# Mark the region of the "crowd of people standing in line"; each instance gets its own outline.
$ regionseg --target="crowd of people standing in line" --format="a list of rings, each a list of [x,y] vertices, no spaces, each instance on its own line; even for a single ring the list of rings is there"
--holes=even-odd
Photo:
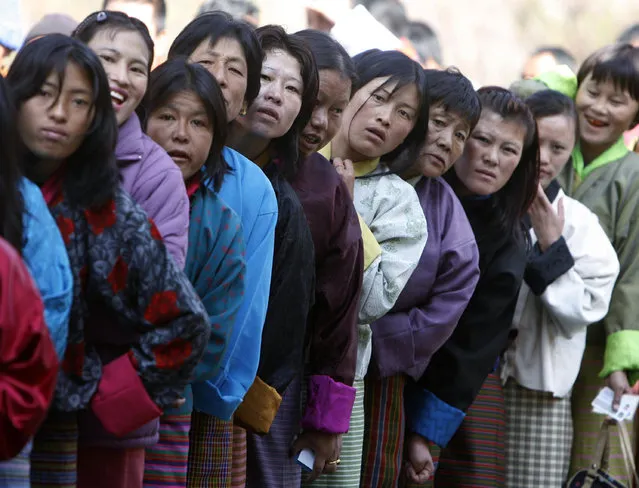
[[[598,49],[577,67],[541,48],[512,87],[475,87],[458,69],[430,69],[402,52],[371,49],[351,57],[331,35],[312,28],[291,34],[278,25],[252,26],[246,13],[202,12],[173,40],[164,62],[156,63],[153,28],[110,1],[66,33],[50,26],[29,34],[0,79],[0,362],[0,486],[85,488],[224,487],[559,487],[577,470],[589,466],[603,417],[591,413],[590,402],[605,383],[615,391],[615,404],[639,379],[639,159],[633,134],[639,124],[639,46],[623,41]],[[613,443],[609,472],[630,486],[619,446]],[[314,453],[313,469],[305,473],[296,456],[307,448]],[[535,69],[535,59],[549,55],[556,61]]]

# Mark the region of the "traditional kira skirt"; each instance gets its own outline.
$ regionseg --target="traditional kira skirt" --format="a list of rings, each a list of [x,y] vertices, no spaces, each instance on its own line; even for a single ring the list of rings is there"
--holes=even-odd
[[[560,487],[566,480],[570,463],[573,435],[571,404],[570,398],[554,398],[551,393],[531,390],[523,387],[510,378],[504,388],[506,414],[507,486],[519,488]]]
[[[194,410],[191,417],[190,446],[188,456],[188,465],[187,484],[188,488],[231,488],[232,449],[233,445],[233,421],[224,421],[205,413]]]
[[[397,487],[400,479],[405,438],[405,426],[406,420],[404,406],[404,389],[406,382],[406,375],[398,375],[382,379],[365,377],[365,428],[363,448],[361,488],[378,488]]]
[[[458,431],[446,448],[442,450],[434,480],[434,486],[438,488],[505,488],[505,424],[504,395],[499,376],[493,373],[488,376],[475,401],[469,409],[467,415]]]
[[[343,436],[342,449],[340,457],[341,461],[336,473],[332,474],[323,474],[312,484],[303,481],[302,486],[306,488],[360,488],[362,461],[362,454],[364,431],[365,424],[364,419],[364,380],[355,380],[353,386],[356,390],[356,396],[351,417],[349,432]]]
[[[30,488],[30,455],[32,448],[32,444],[30,441],[15,458],[0,462],[0,488]]]
[[[159,431],[159,442],[155,445],[146,449],[144,480],[144,488],[185,488],[187,484],[187,471],[189,448],[189,432],[191,425],[191,413],[187,414],[166,414],[161,417]]]
[[[571,462],[569,476],[573,475],[577,471],[590,466],[597,439],[604,416],[592,413],[591,402],[605,385],[604,380],[598,377],[603,367],[604,347],[593,345],[587,345],[585,350],[579,375],[573,388],[572,399],[572,410],[574,433]],[[631,486],[631,482],[626,473],[620,444],[614,428],[611,435],[609,464],[608,473],[616,479],[627,486]],[[634,437],[635,430],[633,426],[628,426],[629,433]]]

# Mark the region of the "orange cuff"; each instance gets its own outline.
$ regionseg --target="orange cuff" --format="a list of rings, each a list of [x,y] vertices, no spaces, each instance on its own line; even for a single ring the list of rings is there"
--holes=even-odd
[[[234,422],[244,428],[258,434],[266,434],[268,433],[280,406],[282,398],[276,390],[267,384],[257,376],[247,392],[242,402],[234,414]]]

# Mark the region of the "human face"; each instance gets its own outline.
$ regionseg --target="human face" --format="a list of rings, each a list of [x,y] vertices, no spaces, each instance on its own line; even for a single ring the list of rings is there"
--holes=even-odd
[[[340,144],[336,146],[344,145],[341,156],[356,162],[377,158],[394,150],[400,145],[413,129],[417,119],[420,105],[420,98],[416,84],[409,84],[395,91],[396,83],[385,84],[390,77],[381,77],[370,81],[356,93],[346,109],[338,136]]]
[[[323,147],[331,141],[339,129],[342,121],[343,113],[349,102],[352,85],[351,80],[343,77],[339,71],[326,69],[319,71],[319,87],[318,98],[311,119],[300,136],[300,149],[303,154],[308,155],[315,152]]]
[[[563,168],[570,158],[573,149],[576,142],[575,127],[575,122],[572,116],[568,114],[561,114],[540,118],[536,120],[537,124],[540,149],[540,183],[545,189]]]
[[[194,51],[189,58],[189,62],[200,64],[210,72],[216,79],[222,91],[226,106],[228,121],[230,122],[236,119],[242,109],[246,94],[248,66],[242,46],[238,40],[225,36],[212,45],[208,39],[203,41]]]
[[[38,92],[20,106],[18,114],[18,127],[22,140],[28,149],[40,160],[62,163],[80,147],[93,121],[94,112],[92,84],[87,74],[74,63],[69,62],[65,70],[63,85],[56,73],[51,73],[40,88]],[[56,164],[53,171],[61,164]]]
[[[526,127],[519,121],[503,118],[498,114],[485,108],[465,147],[464,153],[453,168],[466,190],[461,193],[480,195],[489,195],[495,193],[505,186],[519,163],[523,151],[526,133]]]
[[[522,79],[531,79],[554,68],[558,64],[555,58],[551,53],[544,52],[532,57],[528,59],[523,70],[522,75]]]
[[[156,12],[152,1],[146,2],[123,0],[113,0],[106,3],[107,10],[122,12],[131,17],[137,18],[145,24],[154,40],[158,34],[158,27],[156,19]]]
[[[111,97],[117,120],[119,126],[128,120],[140,103],[146,91],[148,83],[148,66],[150,53],[141,35],[133,31],[115,31],[108,28],[97,32],[88,45],[99,57],[107,75],[111,92]]]
[[[251,106],[246,116],[237,118],[237,122],[246,130],[264,139],[270,140],[281,137],[289,131],[300,111],[302,103],[303,82],[300,63],[286,51],[277,49],[266,52],[261,74],[261,88],[258,96]]]
[[[182,172],[183,178],[187,180],[198,172],[207,160],[214,137],[213,127],[202,102],[193,92],[181,92],[172,97],[165,105],[157,108],[150,115],[147,127],[147,133],[154,141],[164,148]]]
[[[595,82],[589,74],[580,85],[575,101],[579,117],[580,138],[583,145],[602,151],[614,144],[624,132],[630,128],[639,110],[639,102],[633,99],[628,92],[618,89],[612,81]]]
[[[428,177],[438,177],[445,173],[463,153],[465,145],[470,133],[470,125],[468,121],[457,113],[448,111],[441,103],[436,103],[429,109],[429,126],[426,142],[421,151],[418,162],[413,169],[415,173]]]

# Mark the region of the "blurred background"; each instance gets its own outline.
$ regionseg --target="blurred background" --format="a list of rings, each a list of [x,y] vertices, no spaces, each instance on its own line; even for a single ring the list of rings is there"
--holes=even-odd
[[[639,1],[635,0],[402,0],[376,0],[376,4],[387,3],[390,10],[378,12],[380,22],[390,23],[400,9],[408,20],[426,22],[436,33],[440,41],[443,66],[455,65],[478,84],[508,84],[520,76],[527,58],[534,49],[541,45],[555,45],[565,47],[580,61],[596,48],[614,41],[623,29],[639,21]],[[281,23],[291,32],[307,27],[307,14],[305,7],[310,3],[321,3],[325,9],[340,8],[344,0],[251,0],[259,10],[257,18],[258,24]],[[79,21],[88,14],[102,7],[102,0],[20,0],[25,32],[46,13],[66,12]],[[166,37],[167,44],[196,14],[203,0],[167,0]],[[2,15],[5,19],[15,0],[0,0]]]

